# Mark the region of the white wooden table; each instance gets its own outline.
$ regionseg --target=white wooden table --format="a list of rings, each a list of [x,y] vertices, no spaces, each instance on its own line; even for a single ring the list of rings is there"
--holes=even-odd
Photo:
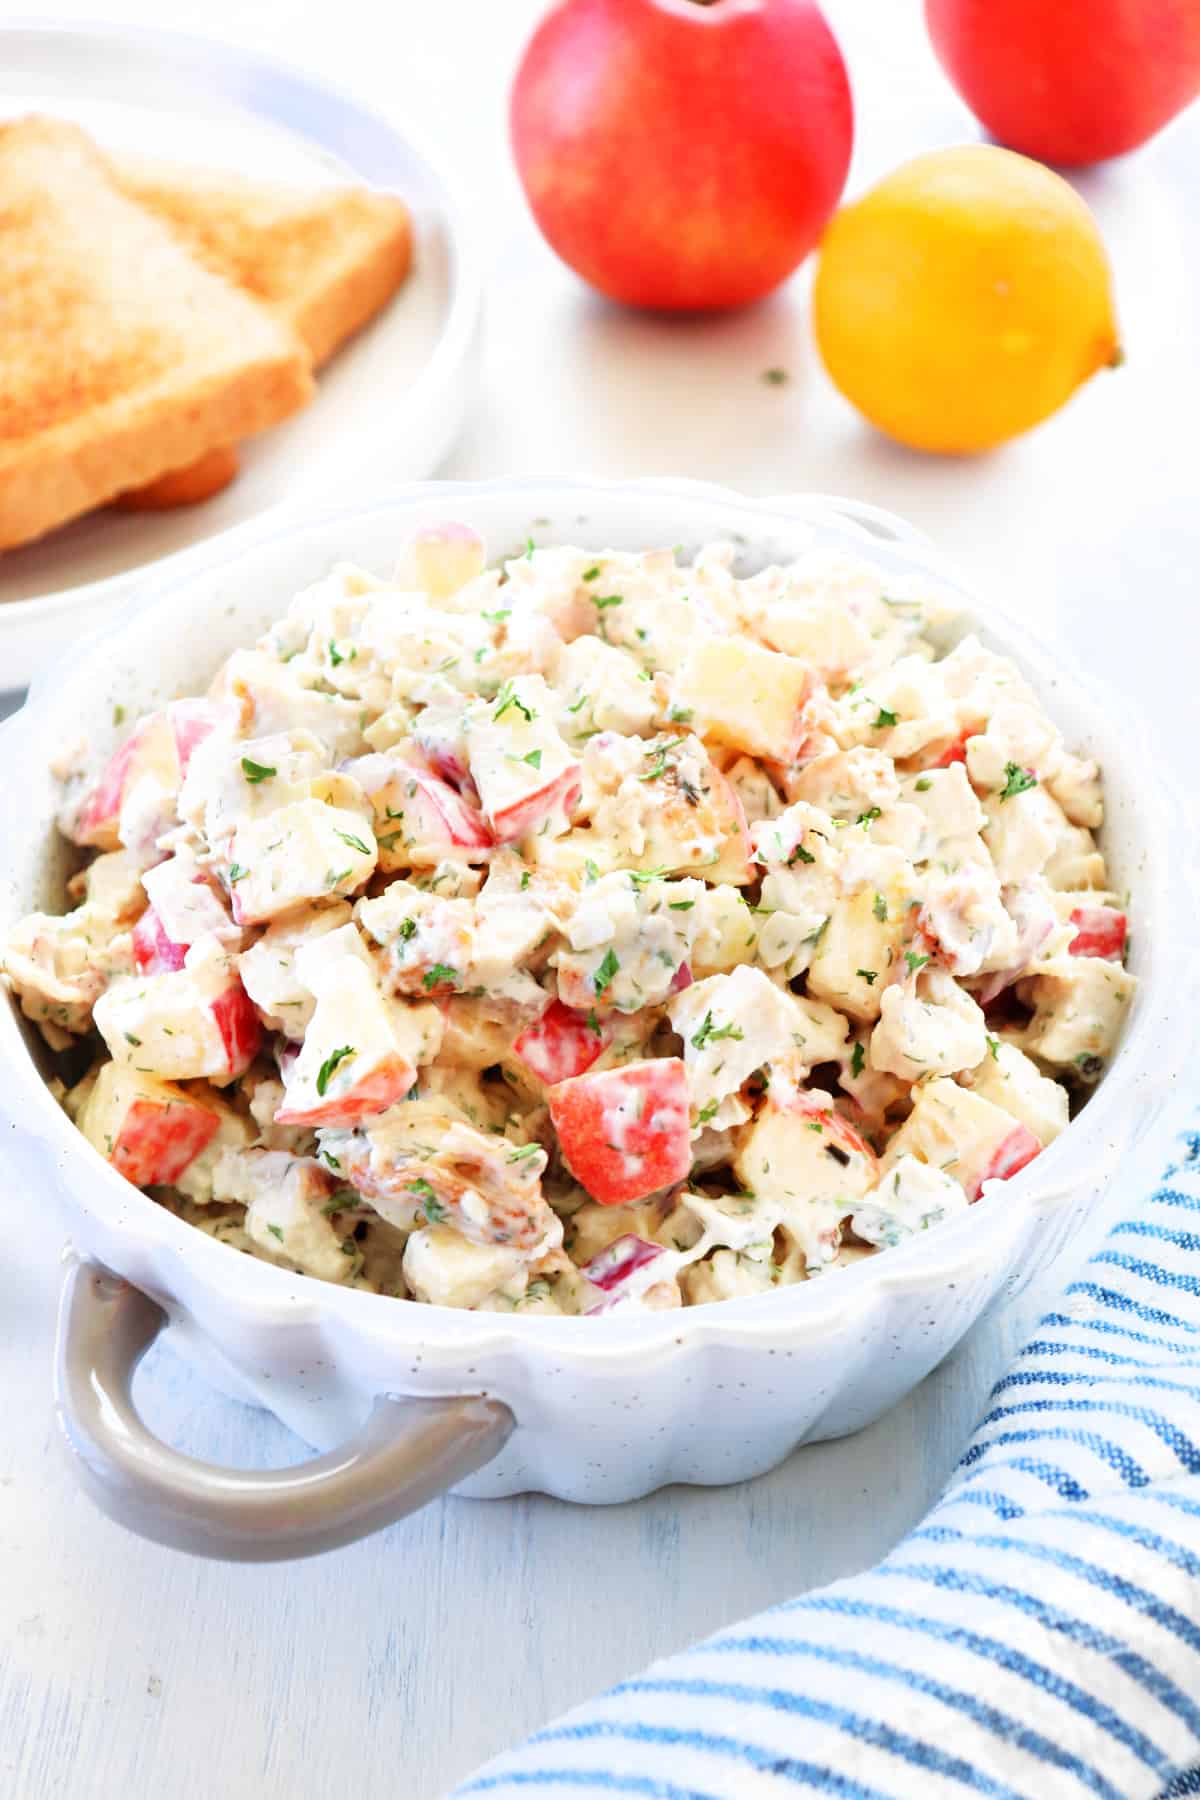
[[[853,1440],[803,1451],[774,1474],[742,1489],[667,1491],[636,1505],[584,1512],[538,1497],[488,1504],[447,1501],[362,1546],[307,1564],[247,1570],[195,1562],[123,1536],[83,1499],[56,1441],[48,1384],[60,1245],[34,1194],[8,1191],[0,1279],[0,1796],[5,1800],[212,1800],[216,1796],[433,1800],[482,1758],[590,1692],[743,1612],[871,1562],[920,1514],[948,1471],[993,1379],[1047,1296],[1047,1284],[978,1327],[955,1357],[891,1416]],[[539,472],[690,474],[766,492],[840,490],[898,509],[935,534],[990,587],[1062,634],[1080,657],[1152,712],[1172,760],[1195,767],[1196,573],[1200,560],[1200,358],[1200,114],[1181,123],[1147,153],[1084,180],[1115,259],[1129,361],[1040,432],[987,461],[942,464],[910,457],[869,434],[824,382],[808,334],[805,278],[759,310],[722,321],[674,325],[618,314],[583,293],[541,244],[521,204],[502,136],[508,73],[536,7],[532,0],[346,0],[318,9],[299,0],[123,0],[122,17],[216,31],[306,63],[424,126],[474,190],[492,264],[487,359],[476,417],[446,473],[464,477]],[[861,121],[853,187],[917,150],[972,134],[926,45],[916,0],[828,0],[850,61]],[[184,1449],[222,1461],[277,1464],[299,1459],[303,1448],[269,1418],[222,1400],[164,1354],[150,1357],[139,1382],[150,1421]],[[1130,1180],[1165,1154],[1163,1135],[1127,1169]],[[786,367],[786,386],[765,385],[762,370]]]

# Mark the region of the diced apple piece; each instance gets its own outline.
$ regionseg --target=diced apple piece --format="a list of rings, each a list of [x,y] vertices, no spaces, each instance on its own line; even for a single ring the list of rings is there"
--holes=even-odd
[[[114,1061],[104,1064],[80,1113],[77,1123],[85,1138],[128,1180],[138,1187],[173,1184],[219,1129],[219,1113],[176,1086]]]
[[[524,1030],[512,1044],[513,1052],[544,1084],[551,1085],[586,1073],[611,1041],[614,1030],[612,1022],[574,1010],[555,1000],[538,1020]]]
[[[671,1277],[671,1258],[664,1246],[627,1233],[617,1239],[579,1269],[584,1278],[601,1292],[604,1298],[586,1309],[588,1316],[633,1306],[649,1310],[663,1310],[682,1303],[678,1287]]]
[[[1040,1152],[1042,1145],[1029,1129],[993,1102],[945,1077],[918,1086],[913,1110],[889,1142],[881,1167],[887,1173],[902,1156],[910,1154],[949,1174],[962,1185],[970,1201],[979,1198],[985,1180],[1002,1179],[1017,1172]]]
[[[214,1093],[205,1095],[204,1103],[215,1113],[218,1122],[216,1131],[205,1146],[173,1183],[181,1194],[198,1206],[206,1206],[224,1200],[227,1196],[214,1192],[214,1177],[218,1162],[226,1150],[248,1150],[259,1138],[257,1125]]]
[[[136,784],[148,780],[159,795],[168,798],[178,790],[180,777],[174,737],[164,714],[155,712],[139,720],[126,740],[114,753],[83,805],[72,836],[77,843],[107,850],[117,849],[123,842],[120,819],[122,809]]]
[[[410,752],[379,753],[353,763],[352,771],[374,808],[380,868],[386,872],[435,866],[448,856],[470,862],[486,861],[494,847],[492,836],[478,810]]]
[[[313,993],[317,1003],[298,1058],[285,1071],[285,1101],[274,1117],[277,1124],[320,1126],[350,1126],[382,1112],[404,1098],[417,1078],[418,1067],[436,1057],[442,1034],[441,1015],[433,1004],[407,1006],[384,996],[355,926],[347,925],[301,948],[296,959],[296,976]]]
[[[307,798],[240,825],[235,833],[227,876],[235,919],[240,924],[266,923],[307,902],[342,897],[367,881],[377,865],[377,848],[370,828],[357,813]]]
[[[854,1198],[866,1192],[878,1180],[879,1166],[871,1148],[844,1115],[835,1109],[832,1098],[820,1091],[800,1089],[780,1099],[773,1094],[753,1125],[746,1130],[734,1162],[736,1173],[752,1192],[774,1195],[782,1186],[795,1196],[817,1198],[832,1188],[839,1196]]]
[[[742,639],[706,638],[692,645],[676,685],[677,700],[693,711],[702,735],[752,755],[784,763],[792,762],[807,731],[803,711],[811,680],[805,662]]]
[[[240,944],[243,933],[233,923],[224,900],[217,892],[206,871],[200,869],[191,854],[181,851],[145,872],[142,885],[167,939],[186,948],[210,933],[225,943]]]
[[[687,1078],[683,1062],[675,1057],[627,1064],[604,1072],[578,1076],[552,1087],[547,1098],[564,1159],[575,1176],[595,1200],[606,1205],[620,1205],[685,1179],[692,1165]]]
[[[135,966],[141,973],[156,973],[181,969],[184,963],[187,947],[169,938],[160,918],[152,905],[147,907],[133,928],[131,939]]]
[[[436,600],[448,598],[483,572],[486,561],[486,550],[483,538],[472,528],[462,523],[449,522],[421,528],[402,547],[393,578],[396,586],[427,594]]]
[[[192,755],[196,748],[210,736],[221,720],[222,710],[215,702],[204,698],[186,698],[168,703],[167,718],[173,736],[180,782],[185,778]]]
[[[1069,946],[1069,954],[1076,957],[1091,957],[1120,962],[1124,954],[1127,932],[1127,921],[1125,913],[1115,908],[1103,905],[1077,907],[1070,912],[1070,922],[1075,928],[1075,934]]]
[[[567,829],[581,789],[581,768],[554,725],[555,698],[540,675],[523,675],[504,682],[494,700],[473,710],[467,717],[467,738],[472,776],[481,799],[483,813],[496,838],[502,842],[514,842],[538,832],[559,835]]]
[[[232,961],[215,939],[205,939],[189,951],[182,968],[121,980],[103,993],[94,1010],[95,1023],[115,1061],[153,1070],[160,1077],[172,1080],[207,1078],[222,1085],[242,1074],[257,1051],[261,1032],[257,1016],[240,982]]]

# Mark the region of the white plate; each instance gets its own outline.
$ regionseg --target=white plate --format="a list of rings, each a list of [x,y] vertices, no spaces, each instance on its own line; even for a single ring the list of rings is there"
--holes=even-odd
[[[300,415],[245,446],[241,476],[225,493],[198,507],[141,516],[100,510],[27,547],[0,555],[0,690],[23,686],[42,664],[117,607],[136,578],[172,555],[235,530],[271,510],[355,497],[365,476],[373,492],[383,480],[415,480],[431,473],[454,445],[470,395],[482,295],[480,264],[452,187],[434,159],[407,133],[310,77],[271,60],[197,37],[149,30],[34,24],[0,27],[0,117],[41,110],[79,122],[104,145],[315,185],[350,179],[400,192],[413,210],[415,229],[414,269],[392,304],[319,374],[317,397]]]

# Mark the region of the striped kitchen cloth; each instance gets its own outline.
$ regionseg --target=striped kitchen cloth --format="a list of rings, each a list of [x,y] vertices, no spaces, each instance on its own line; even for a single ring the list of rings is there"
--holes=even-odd
[[[872,1570],[772,1608],[660,1662],[549,1726],[466,1781],[455,1796],[571,1800],[590,1794],[654,1800],[777,1800],[811,1793],[851,1800],[956,1800],[971,1794],[1002,1800],[1156,1800],[1200,1794],[1200,1114],[1156,1190],[1125,1212],[1000,1382],[946,1492],[921,1524]]]

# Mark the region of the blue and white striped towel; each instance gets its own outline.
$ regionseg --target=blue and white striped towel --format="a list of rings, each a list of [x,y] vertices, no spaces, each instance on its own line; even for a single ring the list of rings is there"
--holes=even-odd
[[[589,1793],[652,1800],[783,1800],[810,1793],[852,1800],[950,1800],[974,1793],[1000,1800],[1153,1800],[1200,1794],[1200,1116],[1156,1190],[1123,1216],[1002,1379],[946,1493],[923,1522],[875,1569],[765,1611],[646,1671],[554,1723],[464,1783],[456,1795],[576,1800]]]

